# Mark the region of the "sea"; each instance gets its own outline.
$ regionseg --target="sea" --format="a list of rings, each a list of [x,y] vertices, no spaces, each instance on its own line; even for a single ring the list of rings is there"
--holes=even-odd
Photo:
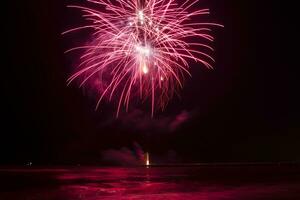
[[[43,167],[0,167],[0,200],[300,200],[300,169],[299,165],[276,165],[215,165],[165,166],[112,167]]]

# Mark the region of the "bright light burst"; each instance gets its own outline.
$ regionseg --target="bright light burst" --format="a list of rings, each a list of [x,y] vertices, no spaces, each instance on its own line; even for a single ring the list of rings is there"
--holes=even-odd
[[[123,104],[127,111],[129,104],[134,98],[143,101],[150,100],[151,104],[152,116],[156,107],[164,109],[169,101],[179,89],[183,87],[184,79],[186,75],[191,76],[188,63],[192,61],[200,63],[208,68],[212,68],[212,64],[214,60],[210,55],[213,49],[210,45],[214,39],[211,33],[211,27],[221,25],[214,23],[199,22],[204,15],[209,15],[209,9],[193,9],[198,0],[187,0],[182,3],[176,3],[176,0],[86,0],[92,6],[85,6],[71,5],[67,7],[80,9],[83,13],[83,16],[88,23],[84,26],[71,29],[63,33],[63,34],[84,29],[92,29],[91,39],[93,41],[87,45],[76,47],[69,50],[67,52],[75,50],[85,50],[80,59],[79,70],[68,79],[68,84],[81,76],[81,87],[89,80],[96,78],[102,87],[96,109],[105,97],[110,101],[117,98],[117,117]]]

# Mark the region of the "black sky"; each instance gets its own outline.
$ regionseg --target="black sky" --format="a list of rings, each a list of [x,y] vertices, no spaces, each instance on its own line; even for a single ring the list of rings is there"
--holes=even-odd
[[[159,155],[171,150],[175,151],[182,160],[192,162],[249,161],[300,161],[300,136],[297,132],[298,128],[288,129],[288,93],[287,85],[288,79],[284,74],[286,66],[282,58],[282,41],[280,16],[273,1],[204,0],[199,5],[210,6],[213,20],[225,25],[225,29],[216,29],[215,55],[216,61],[215,70],[207,70],[202,67],[192,66],[193,78],[187,82],[181,100],[173,100],[165,113],[158,113],[155,119],[147,125],[145,130],[124,124],[122,120],[112,120],[114,110],[107,104],[102,111],[94,111],[95,101],[75,86],[66,87],[66,80],[70,72],[70,57],[62,53],[71,45],[80,41],[71,37],[63,37],[59,34],[73,25],[80,23],[79,12],[65,8],[68,3],[81,1],[52,0],[10,1],[2,19],[4,36],[1,44],[4,58],[1,62],[1,115],[0,164],[21,164],[30,160],[38,164],[98,163],[101,159],[100,155],[103,150],[113,148],[129,147],[135,142],[139,143],[144,149]],[[183,111],[191,115],[189,120],[173,131],[157,128],[156,124],[163,120],[169,121]]]

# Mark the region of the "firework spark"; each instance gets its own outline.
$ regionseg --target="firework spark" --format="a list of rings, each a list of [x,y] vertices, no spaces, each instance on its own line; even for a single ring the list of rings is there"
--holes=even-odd
[[[200,63],[208,68],[212,68],[212,64],[214,60],[210,55],[213,49],[210,45],[214,39],[211,33],[211,26],[223,26],[215,23],[199,22],[200,17],[204,15],[209,15],[209,9],[201,9],[193,10],[193,6],[197,3],[197,0],[188,0],[181,4],[177,4],[175,0],[86,0],[91,6],[70,5],[68,7],[80,9],[83,13],[83,17],[86,19],[87,25],[68,30],[64,34],[85,29],[92,29],[91,37],[92,41],[87,45],[76,47],[66,51],[82,50],[83,53],[80,59],[79,70],[68,79],[68,84],[77,79],[81,80],[80,86],[83,86],[89,80],[96,78],[102,87],[96,109],[104,98],[110,100],[117,99],[117,117],[123,105],[128,111],[129,102],[138,97],[141,101],[150,100],[151,104],[152,117],[156,107],[164,109],[169,101],[179,89],[183,87],[184,79],[186,75],[191,76],[189,69],[189,62],[193,61]]]

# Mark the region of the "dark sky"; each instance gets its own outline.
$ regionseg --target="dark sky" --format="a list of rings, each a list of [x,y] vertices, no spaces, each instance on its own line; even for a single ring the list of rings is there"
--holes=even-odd
[[[169,151],[175,152],[179,160],[190,162],[253,161],[300,161],[300,135],[296,126],[288,127],[288,92],[287,85],[288,79],[284,74],[286,66],[281,55],[282,50],[281,21],[273,1],[205,0],[199,5],[210,6],[212,13],[212,20],[225,24],[225,29],[215,29],[216,41],[214,45],[216,62],[214,70],[208,70],[198,66],[192,65],[193,78],[187,81],[185,88],[182,92],[181,99],[174,99],[164,113],[157,113],[153,120],[146,117],[151,114],[137,109],[117,120],[113,120],[114,110],[111,105],[104,105],[101,111],[94,111],[95,100],[74,85],[67,87],[66,80],[70,74],[71,57],[63,53],[70,45],[80,41],[71,36],[63,37],[59,34],[73,25],[80,23],[79,12],[65,8],[68,3],[81,1],[51,0],[36,0],[20,1],[16,0],[9,3],[2,19],[4,36],[1,43],[4,58],[1,62],[1,115],[0,164],[21,164],[30,160],[38,164],[65,164],[82,163],[95,164],[101,162],[101,151],[108,149],[118,149],[122,147],[131,147],[135,141],[144,149],[156,155],[162,155]],[[185,123],[174,125],[183,114]]]

